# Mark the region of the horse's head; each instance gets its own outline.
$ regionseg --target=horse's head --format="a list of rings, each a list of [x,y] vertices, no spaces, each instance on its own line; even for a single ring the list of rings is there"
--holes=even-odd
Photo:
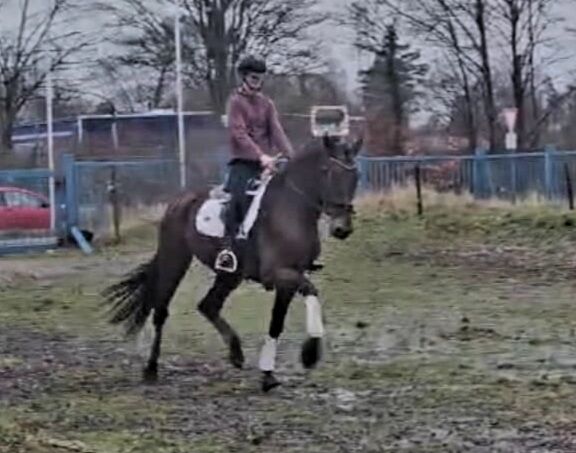
[[[325,136],[323,140],[324,156],[321,171],[321,193],[323,210],[330,220],[330,233],[334,238],[345,239],[353,232],[353,225],[352,218],[354,211],[352,203],[355,195],[358,183],[358,172],[355,159],[362,146],[362,138],[351,144],[331,137]]]

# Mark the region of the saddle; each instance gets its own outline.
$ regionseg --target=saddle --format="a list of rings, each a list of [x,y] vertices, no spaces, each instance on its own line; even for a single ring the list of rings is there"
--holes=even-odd
[[[230,200],[230,195],[223,190],[223,186],[217,186],[211,191],[207,200],[203,203],[198,212],[196,218],[196,228],[198,232],[209,237],[218,238],[223,238],[225,233],[225,228],[224,215]],[[237,239],[246,239],[255,223],[259,212],[262,199],[271,178],[264,178],[257,181],[253,186],[248,189],[246,193],[252,197],[251,203],[237,234]]]

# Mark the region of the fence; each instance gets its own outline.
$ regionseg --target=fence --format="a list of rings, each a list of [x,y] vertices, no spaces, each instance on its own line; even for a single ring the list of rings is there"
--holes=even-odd
[[[137,215],[159,205],[169,202],[181,189],[179,162],[174,159],[144,159],[92,161],[78,160],[68,154],[64,159],[66,186],[67,223],[99,235],[105,235],[113,232],[118,235],[118,224],[127,213]],[[212,159],[196,159],[188,165],[187,190],[220,183],[224,179],[225,161],[216,156]]]
[[[0,255],[14,251],[52,247],[69,235],[73,226],[101,236],[118,233],[118,224],[128,211],[136,212],[168,202],[180,189],[178,160],[172,159],[133,158],[129,160],[78,160],[71,155],[64,155],[56,177],[56,205],[53,210],[56,217],[52,220],[48,203],[49,183],[52,174],[46,170],[24,170],[0,171]],[[489,155],[479,152],[473,156],[433,156],[374,158],[363,156],[358,157],[361,191],[386,191],[413,183],[417,167],[423,184],[441,191],[468,192],[479,198],[494,197],[515,200],[535,194],[553,200],[564,200],[569,194],[567,180],[576,175],[576,151],[556,151],[550,148],[543,152]],[[189,164],[188,187],[222,182],[226,163],[216,155],[211,158],[198,158]],[[1,222],[14,221],[14,215],[7,210],[21,202],[26,205],[28,222],[36,226],[12,227]],[[5,195],[9,189],[20,195]],[[30,218],[42,219],[34,223]]]
[[[423,184],[440,191],[469,192],[477,198],[488,198],[492,197],[513,200],[525,198],[534,194],[552,200],[561,200],[567,197],[566,175],[576,175],[576,151],[558,151],[548,148],[544,152],[503,154],[486,154],[481,151],[472,156],[441,156],[359,157],[359,164],[362,190],[379,192],[392,190],[396,186],[405,186],[414,182],[415,167],[419,167]]]
[[[68,155],[65,164],[67,187],[67,223],[92,232],[97,235],[105,235],[113,232],[113,226],[117,230],[122,214],[129,210],[134,212],[165,202],[180,190],[178,161],[165,159],[145,159],[125,161],[76,161]]]
[[[55,208],[51,210],[49,196],[49,182],[53,173],[45,169],[0,171],[0,255],[17,252],[53,248],[64,239],[69,238],[73,227],[101,236],[118,235],[120,222],[125,222],[127,216],[137,216],[169,201],[181,190],[179,162],[174,159],[133,158],[129,160],[78,160],[72,155],[68,154],[63,156],[56,175]],[[187,188],[215,184],[223,180],[226,163],[216,156],[212,159],[197,159],[188,166]]]

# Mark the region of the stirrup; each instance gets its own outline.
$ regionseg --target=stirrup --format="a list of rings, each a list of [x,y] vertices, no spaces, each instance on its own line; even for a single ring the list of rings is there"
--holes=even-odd
[[[236,255],[233,251],[228,249],[220,251],[216,259],[215,268],[216,271],[221,271],[231,273],[235,273],[238,268],[238,261]]]

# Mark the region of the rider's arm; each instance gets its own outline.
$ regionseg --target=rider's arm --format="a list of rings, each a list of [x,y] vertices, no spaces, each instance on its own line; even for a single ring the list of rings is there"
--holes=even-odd
[[[294,152],[292,146],[288,138],[285,133],[283,128],[280,122],[278,113],[275,106],[271,101],[269,111],[269,117],[268,119],[270,127],[271,140],[274,146],[280,150],[283,154],[289,157],[294,157]]]
[[[244,117],[241,104],[238,100],[232,99],[229,106],[228,119],[230,132],[233,140],[242,150],[245,155],[251,156],[255,159],[260,159],[263,153],[259,146],[255,142],[248,133],[248,129]]]

